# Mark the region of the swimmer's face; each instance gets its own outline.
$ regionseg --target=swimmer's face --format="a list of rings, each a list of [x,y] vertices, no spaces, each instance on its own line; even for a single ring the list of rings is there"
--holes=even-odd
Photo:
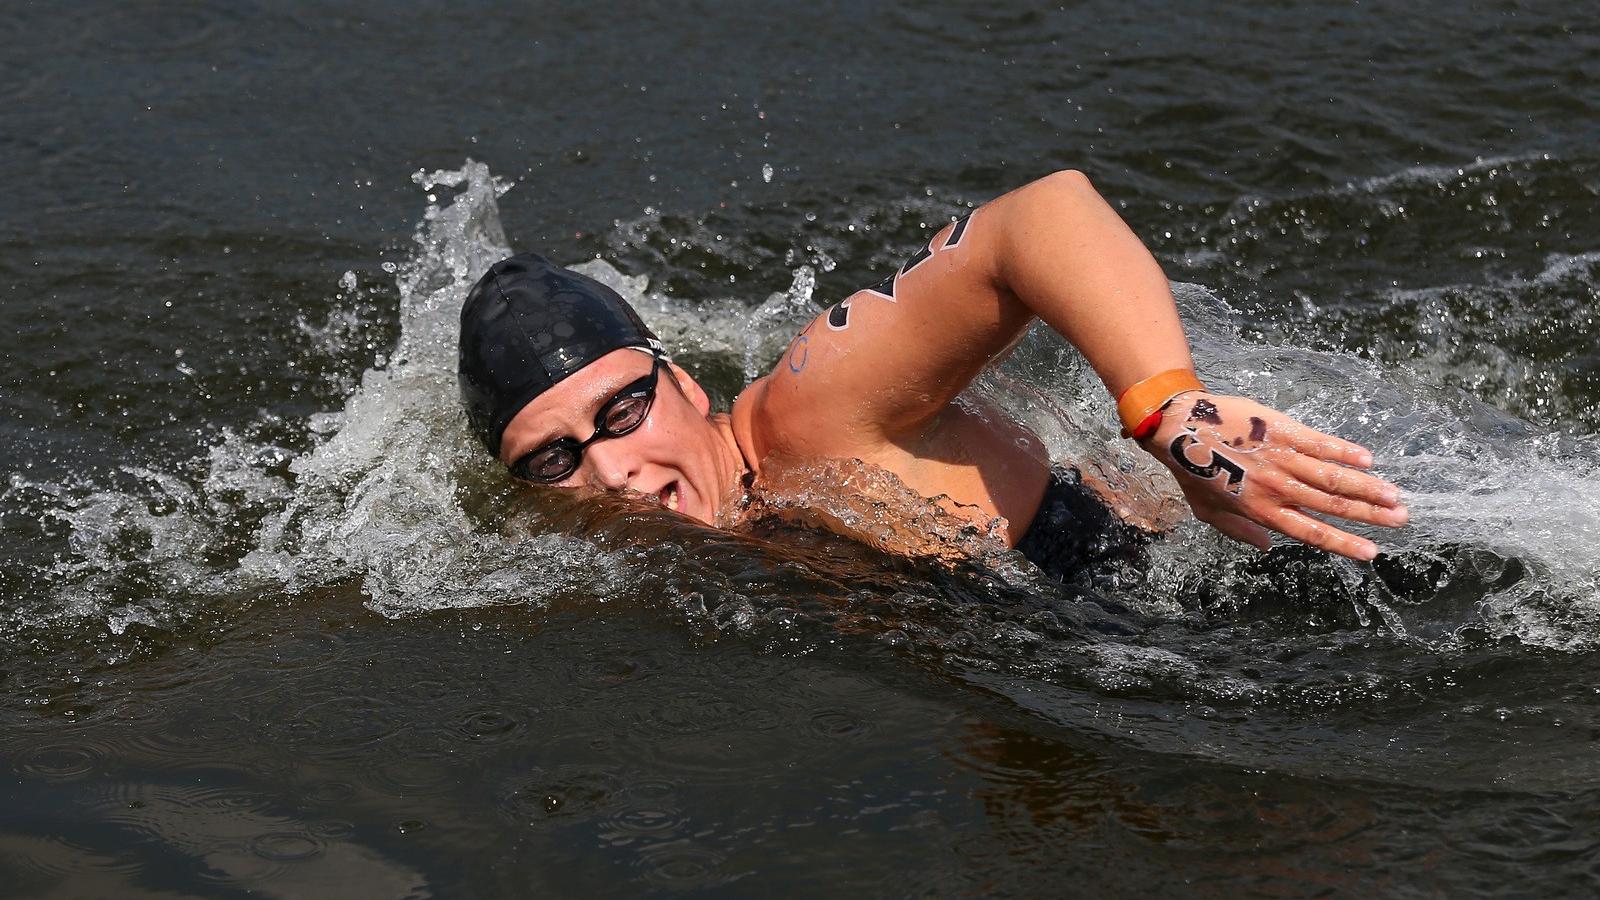
[[[551,459],[544,451],[530,460],[526,457],[564,439],[568,449],[596,434],[597,416],[612,430],[627,430],[619,437],[602,437],[582,449],[580,465],[568,476],[552,483],[558,487],[633,491],[656,498],[664,506],[706,523],[714,521],[718,503],[729,486],[721,483],[726,466],[718,465],[727,452],[720,432],[707,420],[710,404],[705,392],[677,365],[661,363],[648,413],[640,420],[635,417],[656,359],[650,354],[627,348],[613,351],[555,385],[518,412],[502,435],[500,461],[514,470],[539,471],[530,461]]]

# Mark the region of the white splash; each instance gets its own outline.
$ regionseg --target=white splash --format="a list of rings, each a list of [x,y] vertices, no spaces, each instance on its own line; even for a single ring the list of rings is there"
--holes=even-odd
[[[380,365],[365,372],[341,409],[312,416],[305,426],[319,442],[302,456],[230,432],[195,466],[204,473],[192,479],[146,469],[128,471],[143,489],[80,491],[14,477],[0,500],[65,527],[69,551],[41,575],[59,616],[100,616],[116,631],[167,620],[174,596],[286,590],[356,580],[383,614],[500,603],[541,604],[559,596],[606,597],[617,593],[625,562],[583,541],[553,534],[503,535],[476,511],[505,488],[505,479],[465,430],[454,377],[458,309],[472,283],[493,261],[509,253],[495,201],[508,187],[470,160],[459,170],[416,174],[415,182],[434,197],[450,188],[453,198],[429,201],[410,258],[397,268],[400,340]],[[1563,435],[1539,428],[1405,371],[1342,353],[1245,340],[1235,311],[1202,287],[1175,286],[1200,367],[1217,389],[1251,395],[1319,427],[1372,446],[1382,471],[1407,490],[1414,524],[1400,533],[1368,533],[1395,551],[1452,556],[1459,571],[1494,586],[1481,597],[1482,625],[1532,644],[1579,649],[1600,643],[1600,462],[1588,435]],[[1057,459],[1093,463],[1124,489],[1169,502],[1177,496],[1163,469],[1118,437],[1111,404],[1090,369],[1059,339],[1036,330],[1004,365],[975,387],[1033,426]],[[674,300],[599,259],[577,267],[628,297],[676,355],[731,362],[746,380],[763,373],[816,310],[814,269],[797,265],[791,286],[754,307],[738,296]],[[1158,548],[1152,579],[1152,613],[1182,613],[1184,598],[1169,589],[1202,567],[1239,560],[1248,552],[1191,522]],[[1592,258],[1553,258],[1543,278],[1592,279]],[[1379,596],[1371,609],[1397,633],[1411,612],[1385,609]],[[241,519],[258,522],[247,546],[229,556]],[[299,326],[314,342],[337,339],[343,326]],[[1515,560],[1528,574],[1501,584]]]
[[[401,334],[387,367],[368,370],[336,419],[322,422],[323,430],[337,423],[328,439],[289,466],[295,481],[291,502],[261,525],[255,549],[243,558],[234,578],[292,590],[357,577],[375,609],[389,615],[432,609],[514,602],[539,604],[564,591],[610,592],[601,552],[583,542],[549,534],[530,541],[487,533],[467,514],[460,500],[472,482],[482,482],[494,470],[486,454],[467,431],[457,395],[455,369],[459,310],[471,286],[492,263],[510,254],[494,201],[510,187],[492,177],[485,165],[470,161],[460,170],[416,174],[412,179],[433,197],[441,186],[459,190],[449,204],[430,203],[415,236],[416,249],[398,273]]]

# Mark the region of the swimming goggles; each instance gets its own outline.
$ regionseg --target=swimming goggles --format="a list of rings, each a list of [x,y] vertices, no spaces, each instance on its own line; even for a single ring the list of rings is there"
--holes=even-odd
[[[649,351],[653,359],[651,373],[624,386],[601,406],[595,417],[595,431],[587,440],[579,441],[571,437],[562,437],[541,446],[520,457],[510,467],[511,474],[518,478],[542,484],[555,484],[571,476],[581,465],[584,450],[597,441],[625,436],[638,429],[647,418],[655,398],[663,356],[659,351]]]

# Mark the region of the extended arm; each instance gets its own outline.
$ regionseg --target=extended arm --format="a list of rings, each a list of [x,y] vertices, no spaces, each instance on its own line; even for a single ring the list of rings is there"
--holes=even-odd
[[[769,420],[831,424],[782,435],[788,449],[827,455],[866,455],[861,448],[900,440],[926,429],[946,405],[1037,316],[1080,349],[1114,398],[1154,374],[1193,366],[1167,280],[1154,258],[1080,172],[1056,173],[1001,197],[939,233],[892,278],[829,309],[797,338],[765,387]],[[1356,445],[1320,433],[1252,401],[1195,391],[1176,398],[1141,445],[1171,469],[1199,518],[1240,540],[1266,547],[1266,527],[1342,555],[1370,559],[1377,547],[1304,514],[1311,510],[1378,525],[1403,525],[1406,515],[1395,486],[1354,468],[1371,465],[1370,453]]]

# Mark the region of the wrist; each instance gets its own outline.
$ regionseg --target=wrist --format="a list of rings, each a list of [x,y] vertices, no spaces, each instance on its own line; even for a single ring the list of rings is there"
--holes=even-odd
[[[1123,426],[1122,436],[1141,441],[1153,434],[1159,428],[1163,409],[1179,395],[1193,391],[1207,390],[1192,369],[1180,368],[1168,370],[1146,378],[1124,390],[1117,398],[1118,414]]]

